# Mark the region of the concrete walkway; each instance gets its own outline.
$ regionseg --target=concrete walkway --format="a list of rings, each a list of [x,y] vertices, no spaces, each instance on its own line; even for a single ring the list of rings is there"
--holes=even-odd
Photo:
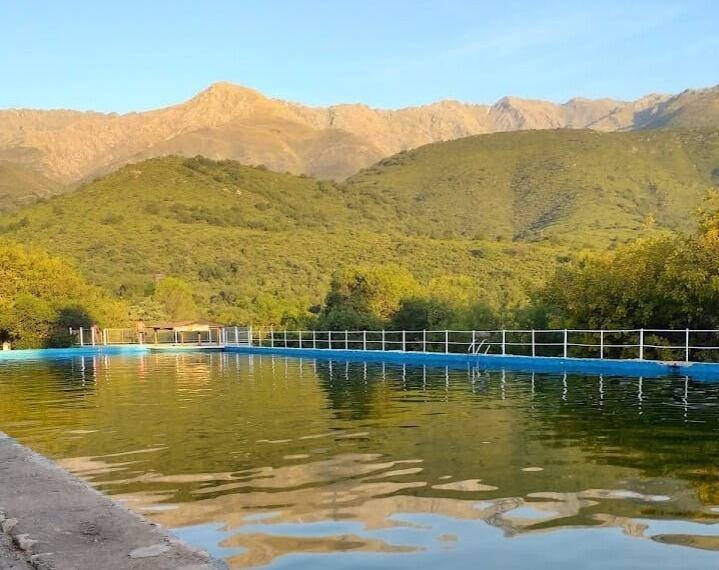
[[[224,563],[211,559],[207,554],[193,549],[162,532],[159,528],[111,500],[41,456],[18,444],[0,432],[0,570],[177,570],[214,570],[227,568]]]

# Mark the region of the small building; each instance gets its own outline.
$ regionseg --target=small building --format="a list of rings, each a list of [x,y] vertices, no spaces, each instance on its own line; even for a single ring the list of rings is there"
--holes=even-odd
[[[181,321],[157,324],[146,326],[144,343],[157,344],[171,342],[175,344],[222,344],[224,337],[224,325],[206,320],[194,320],[192,321]]]

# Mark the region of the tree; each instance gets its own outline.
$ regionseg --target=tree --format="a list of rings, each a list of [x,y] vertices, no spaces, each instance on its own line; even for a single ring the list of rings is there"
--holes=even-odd
[[[344,328],[356,327],[364,328],[381,326],[389,321],[398,310],[403,299],[417,297],[421,291],[421,287],[410,272],[405,268],[395,264],[385,265],[363,265],[341,270],[334,275],[318,324],[319,328],[327,328],[331,323],[335,327]]]
[[[39,250],[14,244],[0,245],[0,281],[3,285],[0,291],[0,340],[12,342],[16,348],[33,348],[70,345],[70,338],[68,332],[69,327],[86,327],[96,324],[103,326],[121,326],[127,318],[127,309],[124,304],[113,299],[99,289],[88,284],[67,262],[49,255]]]
[[[194,300],[191,286],[183,280],[175,277],[165,277],[157,284],[153,299],[161,304],[168,318],[173,321],[182,320],[189,320],[196,319],[199,315],[199,310]]]

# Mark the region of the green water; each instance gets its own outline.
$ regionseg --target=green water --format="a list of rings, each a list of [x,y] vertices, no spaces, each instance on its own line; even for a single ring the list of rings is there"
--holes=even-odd
[[[93,357],[49,361],[0,363],[0,428],[163,525],[187,541],[225,558],[232,567],[267,566],[274,568],[412,568],[555,569],[719,568],[719,385],[680,379],[642,379],[526,374],[212,353]]]

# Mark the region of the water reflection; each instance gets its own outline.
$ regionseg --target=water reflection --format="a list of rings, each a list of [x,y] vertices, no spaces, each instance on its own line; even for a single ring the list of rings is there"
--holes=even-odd
[[[398,365],[209,353],[77,358],[44,362],[0,364],[0,427],[150,517],[237,567],[268,565],[287,568],[294,565],[403,568],[422,562],[456,568],[475,567],[480,555],[486,568],[537,568],[537,560],[552,568],[598,567],[629,568],[670,567],[715,568],[718,543],[719,481],[717,474],[719,386],[686,379],[619,378],[491,372],[476,369]],[[618,558],[592,557],[587,553],[609,549]]]

